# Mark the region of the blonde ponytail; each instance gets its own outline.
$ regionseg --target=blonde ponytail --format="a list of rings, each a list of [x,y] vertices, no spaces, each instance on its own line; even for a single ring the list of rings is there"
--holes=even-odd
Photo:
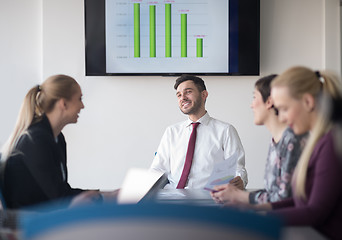
[[[292,181],[294,181],[295,187],[294,193],[298,197],[306,200],[306,189],[305,189],[307,174],[308,165],[313,151],[317,143],[322,136],[331,129],[331,124],[320,115],[316,121],[315,125],[310,134],[310,136],[303,151],[295,169]]]
[[[39,91],[39,86],[30,89],[28,93],[27,93],[19,111],[19,114],[15,126],[14,130],[7,141],[4,145],[2,149],[1,161],[6,161],[7,159],[12,153],[21,135],[24,134],[27,129],[34,121],[38,121],[39,116],[36,114],[39,112],[39,108],[36,103],[37,94],[40,90]]]

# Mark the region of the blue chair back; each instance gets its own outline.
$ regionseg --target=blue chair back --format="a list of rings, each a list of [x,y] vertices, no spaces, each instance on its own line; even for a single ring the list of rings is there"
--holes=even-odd
[[[159,239],[167,240],[212,239],[279,239],[280,235],[281,223],[276,219],[252,213],[242,212],[236,210],[211,207],[196,206],[173,204],[162,204],[142,203],[134,205],[119,205],[113,204],[91,205],[39,214],[25,214],[21,216],[21,230],[23,235],[23,239],[32,240],[52,239],[56,240],[61,239],[99,239],[103,240],[116,239],[123,239],[127,240],[134,239],[144,240]]]

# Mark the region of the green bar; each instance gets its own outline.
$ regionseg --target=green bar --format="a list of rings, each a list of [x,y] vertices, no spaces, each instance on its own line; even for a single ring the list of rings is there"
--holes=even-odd
[[[154,5],[150,5],[150,57],[156,57],[156,6]]]
[[[134,3],[134,57],[140,57],[140,3]]]
[[[197,48],[197,52],[196,56],[199,57],[203,57],[203,38],[197,38],[197,42],[196,44]]]
[[[181,14],[181,57],[187,57],[187,14]]]
[[[171,57],[172,53],[171,55],[171,4],[165,4],[165,57]]]

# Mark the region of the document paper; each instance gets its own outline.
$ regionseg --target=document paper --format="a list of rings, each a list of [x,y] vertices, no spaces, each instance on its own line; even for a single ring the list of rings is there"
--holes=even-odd
[[[204,188],[205,190],[214,191],[214,186],[219,185],[226,184],[230,182],[235,176],[236,172],[236,167],[232,167],[231,165],[231,161],[230,159],[236,158],[237,153],[234,153],[231,157],[226,160],[216,163],[210,176],[207,183]]]

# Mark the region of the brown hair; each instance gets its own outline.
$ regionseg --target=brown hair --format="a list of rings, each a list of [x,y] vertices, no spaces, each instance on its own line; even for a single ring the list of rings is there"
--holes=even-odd
[[[271,82],[278,76],[275,74],[270,74],[272,75],[268,75],[257,80],[255,84],[255,88],[259,91],[262,97],[264,104],[270,96],[271,88]]]

